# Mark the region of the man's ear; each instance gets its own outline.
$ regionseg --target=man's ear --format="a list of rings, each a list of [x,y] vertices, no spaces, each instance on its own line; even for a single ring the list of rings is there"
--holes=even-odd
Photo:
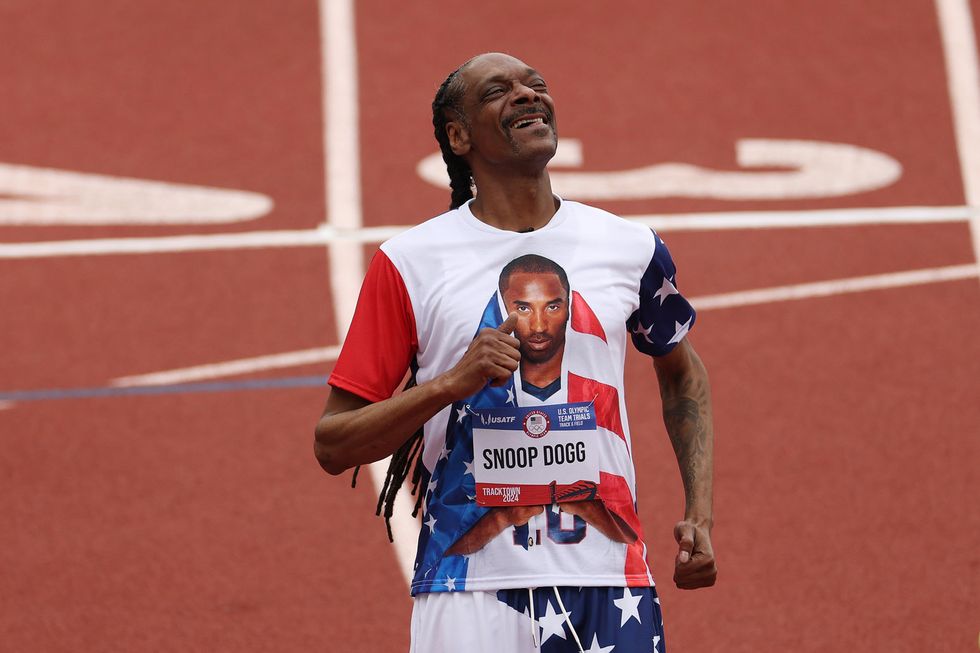
[[[451,121],[446,124],[446,130],[450,146],[454,154],[458,156],[463,156],[469,152],[470,148],[470,137],[468,129],[459,121]]]

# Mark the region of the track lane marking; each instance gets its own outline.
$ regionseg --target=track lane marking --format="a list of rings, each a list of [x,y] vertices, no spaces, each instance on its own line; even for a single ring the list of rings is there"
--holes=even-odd
[[[0,225],[135,225],[206,224],[232,223],[257,219],[269,213],[274,207],[273,199],[264,194],[248,191],[126,177],[6,163],[0,163]]]
[[[363,226],[361,195],[356,34],[353,2],[349,0],[319,0],[321,46],[324,137],[326,210],[323,227],[355,232]],[[355,241],[330,239],[328,256],[329,276],[338,340],[343,341],[355,310],[359,287],[364,275],[364,262],[361,244]]]
[[[553,169],[560,166],[581,167],[583,159],[580,139],[562,138],[550,168],[551,183],[555,193],[569,199],[584,201],[643,199],[662,197],[708,198],[724,200],[763,200],[805,198],[828,198],[867,192],[894,184],[902,175],[902,166],[897,160],[882,152],[845,143],[794,139],[743,138],[735,141],[735,154],[740,170],[717,170],[687,163],[665,162],[623,170],[588,171]],[[449,177],[439,151],[422,158],[416,166],[416,174],[429,184],[442,189],[449,187]]]
[[[313,229],[264,231],[134,238],[87,239],[0,244],[0,259],[27,259],[60,257],[193,252],[236,249],[313,247],[330,246],[331,252],[349,250],[355,257],[339,278],[333,289],[335,296],[344,296],[348,307],[335,311],[338,328],[347,326],[339,320],[353,309],[363,273],[363,258],[357,259],[361,245],[382,242],[408,229],[413,225],[365,227],[347,227],[325,224]],[[798,211],[748,211],[672,214],[633,215],[624,217],[664,232],[739,229],[770,229],[812,227],[842,227],[874,225],[951,223],[975,220],[980,216],[980,210],[964,206],[930,207],[895,207]],[[341,257],[331,258],[331,268],[345,266]],[[361,276],[354,280],[352,270],[358,270]]]
[[[968,279],[980,273],[980,267],[976,263],[954,266],[898,272],[784,286],[696,297],[689,299],[690,303],[699,311],[722,309],[820,297],[829,297],[844,294]]]
[[[966,203],[974,210],[980,208],[980,68],[969,0],[935,0],[947,72],[948,85],[955,134]],[[980,262],[980,215],[975,211],[969,221],[975,258]]]
[[[327,214],[324,226],[354,233],[363,227],[360,171],[356,29],[353,0],[320,0],[322,71],[324,75],[323,92],[325,153]],[[353,316],[365,270],[362,241],[334,239],[329,242],[329,276],[338,340],[343,342]],[[395,542],[396,559],[406,584],[410,584],[414,572],[415,546],[418,536],[418,524],[410,515],[413,502],[406,498],[406,491],[399,491],[391,526]],[[376,490],[383,486],[390,458],[368,465],[369,475]]]
[[[253,379],[191,383],[165,384],[123,387],[111,386],[72,388],[54,388],[27,390],[0,391],[0,409],[5,403],[8,407],[17,402],[30,402],[52,400],[102,398],[114,397],[237,391],[322,386],[324,382],[323,376],[299,376],[261,379]]]
[[[132,387],[184,383],[247,374],[275,369],[287,368],[335,360],[342,348],[338,345],[226,361],[217,363],[200,365],[118,378],[111,381],[110,385],[114,387]]]
[[[698,311],[706,311],[845,294],[967,279],[978,272],[978,264],[965,264],[804,283],[693,297],[688,299]],[[113,387],[125,387],[184,383],[317,363],[334,361],[339,354],[341,346],[330,346],[226,361],[116,378],[109,383]]]

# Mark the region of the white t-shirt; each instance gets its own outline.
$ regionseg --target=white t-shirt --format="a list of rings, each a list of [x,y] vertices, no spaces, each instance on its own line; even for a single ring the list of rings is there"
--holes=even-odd
[[[515,588],[555,585],[596,586],[644,586],[653,584],[635,504],[635,480],[623,385],[626,336],[630,331],[635,347],[650,355],[668,354],[694,324],[695,312],[675,288],[675,267],[662,240],[649,229],[590,206],[565,200],[545,227],[529,233],[503,231],[480,222],[465,205],[412,228],[384,243],[369,267],[347,339],[329,383],[375,402],[389,398],[411,366],[419,385],[453,368],[481,328],[499,326],[510,311],[528,315],[537,309],[566,320],[560,330],[524,331],[530,344],[520,370],[500,389],[488,386],[471,397],[443,409],[425,424],[423,462],[429,473],[412,593]],[[577,450],[595,473],[582,484],[552,484],[552,497],[576,490],[599,499],[635,539],[615,542],[583,519],[551,504],[525,525],[507,527],[478,551],[447,556],[446,551],[492,508],[477,503],[477,476],[509,468],[525,482],[545,485],[554,480],[557,466],[544,467],[544,443],[575,435],[558,427],[576,410],[592,419],[567,424],[584,430],[589,451]],[[511,442],[526,436],[527,451],[474,451],[473,432],[494,421],[503,421]],[[534,384],[522,379],[533,362],[561,355],[560,376]],[[555,296],[543,309],[521,293],[546,288]],[[493,433],[482,430],[482,443]]]

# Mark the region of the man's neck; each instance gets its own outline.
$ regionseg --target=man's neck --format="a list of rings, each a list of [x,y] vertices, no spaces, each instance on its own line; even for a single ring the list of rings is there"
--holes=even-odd
[[[476,180],[478,190],[475,199],[470,207],[474,215],[483,222],[498,229],[520,232],[543,228],[557,211],[557,202],[552,193],[550,179],[546,170],[542,169],[539,173],[532,175],[479,175]]]

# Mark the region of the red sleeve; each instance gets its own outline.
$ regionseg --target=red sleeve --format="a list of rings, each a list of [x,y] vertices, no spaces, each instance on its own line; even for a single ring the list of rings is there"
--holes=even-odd
[[[372,402],[384,400],[392,395],[403,378],[418,349],[418,341],[412,305],[401,275],[383,251],[378,250],[370,264],[360,292],[354,316],[340,355],[328,382],[332,386],[346,390]]]

